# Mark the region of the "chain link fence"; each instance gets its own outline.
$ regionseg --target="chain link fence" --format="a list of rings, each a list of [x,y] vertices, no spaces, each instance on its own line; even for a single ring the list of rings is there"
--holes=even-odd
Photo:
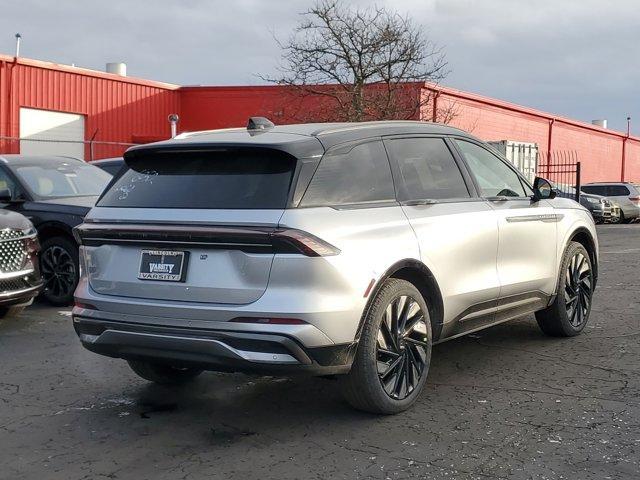
[[[130,147],[138,144],[134,143],[102,141],[85,141],[39,138],[24,138],[0,136],[0,154],[46,155],[65,156],[69,156],[87,161],[95,160],[114,157],[120,157]]]

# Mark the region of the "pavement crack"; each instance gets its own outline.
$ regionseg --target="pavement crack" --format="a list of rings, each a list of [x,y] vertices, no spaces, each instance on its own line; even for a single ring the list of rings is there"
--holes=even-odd
[[[625,376],[629,376],[629,373],[621,369],[617,369],[596,365],[568,360],[564,358],[522,348],[512,347],[485,343],[480,340],[476,339],[476,343],[487,348],[493,348],[514,351],[525,353],[541,357],[545,359],[564,362],[568,364],[596,369]]]

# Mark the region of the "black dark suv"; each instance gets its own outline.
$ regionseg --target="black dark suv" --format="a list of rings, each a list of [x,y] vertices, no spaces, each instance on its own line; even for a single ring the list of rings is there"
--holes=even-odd
[[[45,283],[43,294],[46,300],[55,305],[66,305],[72,302],[79,275],[78,256],[78,247],[72,235],[72,228],[81,223],[88,212],[112,177],[104,171],[80,160],[65,157],[41,156],[3,155],[0,159],[0,207],[23,214],[32,222],[37,230],[42,249],[40,257],[41,272]]]

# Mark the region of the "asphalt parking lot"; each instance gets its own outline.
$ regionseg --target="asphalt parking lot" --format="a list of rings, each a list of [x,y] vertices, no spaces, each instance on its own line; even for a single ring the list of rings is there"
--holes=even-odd
[[[96,356],[79,346],[68,311],[36,304],[17,319],[0,322],[0,479],[185,479],[208,478],[266,479],[303,478],[415,478],[630,479],[640,475],[640,225],[600,226],[601,274],[590,323],[582,337],[555,340],[543,336],[531,316],[435,347],[428,385],[416,406],[408,412],[388,418],[354,412],[342,400],[333,381],[325,379],[293,379],[207,373],[187,387],[172,389],[151,385],[136,377],[123,362]]]

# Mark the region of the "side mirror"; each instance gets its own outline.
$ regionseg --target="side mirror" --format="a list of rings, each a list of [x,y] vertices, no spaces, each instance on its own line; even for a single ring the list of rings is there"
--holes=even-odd
[[[4,189],[0,189],[0,203],[10,203],[14,200],[13,199],[11,192],[9,189],[3,188]]]
[[[556,193],[549,181],[545,179],[540,177],[536,177],[534,181],[533,188],[534,193],[533,200],[536,201],[547,199],[552,199],[556,197]]]

